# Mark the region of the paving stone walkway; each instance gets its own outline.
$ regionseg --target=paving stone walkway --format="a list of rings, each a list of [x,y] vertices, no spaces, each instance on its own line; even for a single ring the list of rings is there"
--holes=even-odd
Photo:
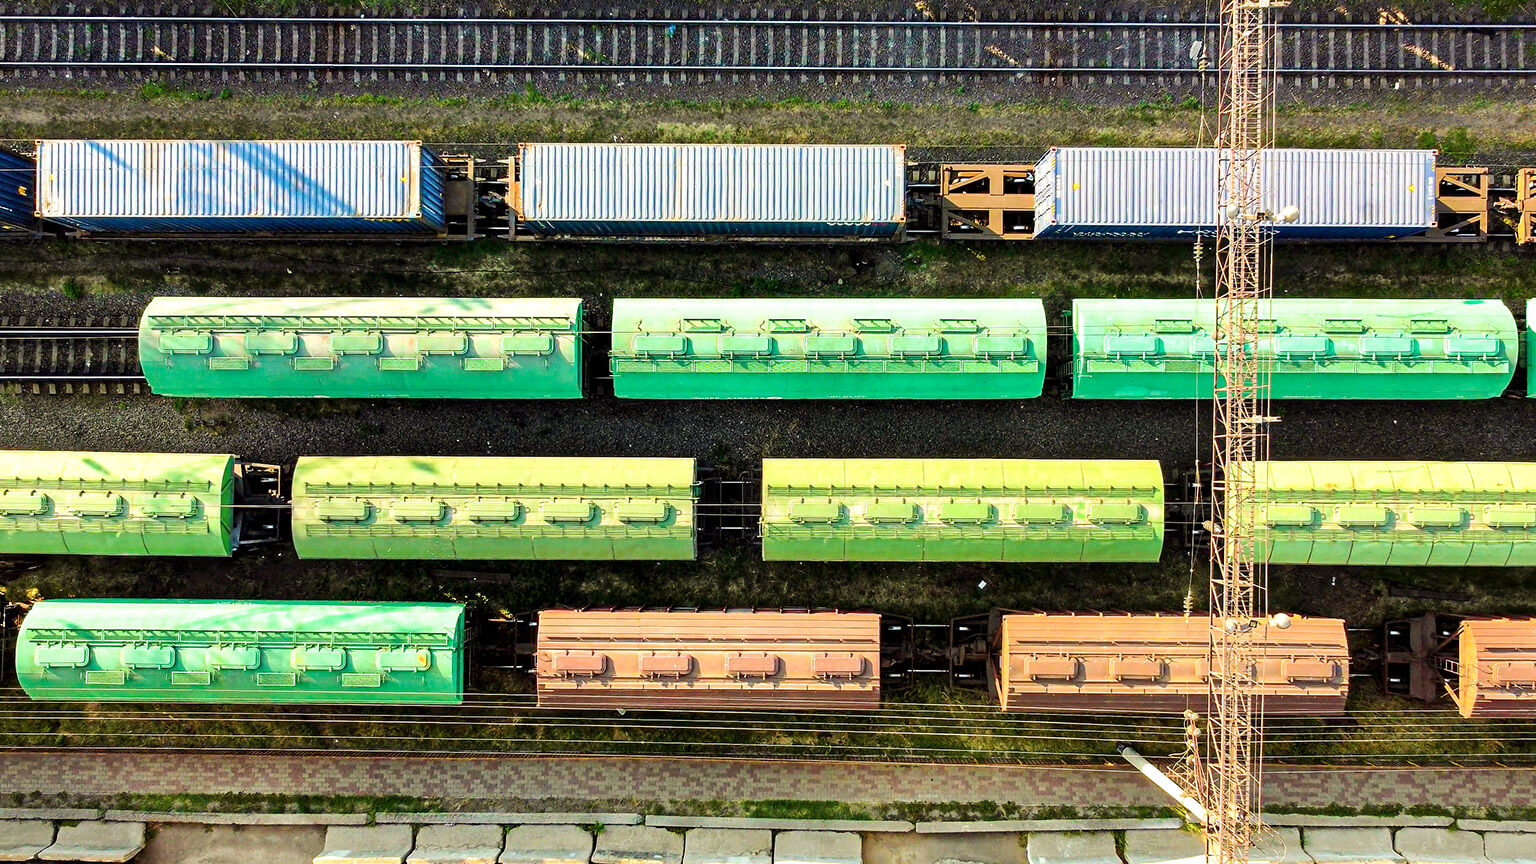
[[[326,796],[381,795],[490,801],[522,798],[679,800],[823,799],[863,803],[902,801],[995,801],[1029,806],[1060,805],[1077,807],[1162,805],[1161,793],[1137,773],[1127,769],[616,757],[522,758],[284,755],[204,755],[141,753],[25,752],[0,755],[0,792],[35,792],[101,796],[123,793],[170,794],[218,794],[230,792]],[[1494,807],[1536,807],[1536,769],[1287,769],[1275,768],[1265,773],[1264,801],[1268,805],[1325,806],[1333,804],[1471,804]]]

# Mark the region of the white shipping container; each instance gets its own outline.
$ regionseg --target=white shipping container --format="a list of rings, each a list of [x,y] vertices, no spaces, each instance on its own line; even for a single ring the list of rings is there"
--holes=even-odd
[[[538,234],[575,236],[890,237],[904,224],[905,154],[901,145],[536,144],[519,146],[520,177],[516,202],[522,229]]]
[[[1221,218],[1219,208],[1221,157],[1216,148],[1053,148],[1036,166],[1036,237],[1127,238],[1179,238],[1213,234]],[[1301,214],[1295,223],[1274,222],[1277,237],[1297,239],[1384,239],[1419,234],[1435,225],[1435,150],[1356,150],[1276,149],[1268,152],[1263,165],[1264,207],[1272,213],[1294,205]]]

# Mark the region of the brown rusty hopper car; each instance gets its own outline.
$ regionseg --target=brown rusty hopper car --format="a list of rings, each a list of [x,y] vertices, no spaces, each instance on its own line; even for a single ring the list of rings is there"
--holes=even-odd
[[[862,709],[879,707],[881,670],[880,615],[869,613],[756,611],[546,611],[539,613],[536,665],[538,701],[540,707],[690,709],[761,707],[792,710]]]
[[[1206,711],[1208,698],[1208,619],[1202,616],[1057,613],[1004,614],[993,644],[992,687],[1005,711],[1079,710],[1090,711],[1159,712]],[[1264,713],[1323,715],[1344,713],[1348,684],[1348,651],[1343,620],[1295,618],[1288,629],[1266,627],[1257,635],[1264,654],[1258,670]]]
[[[1459,659],[1455,686],[1451,693],[1462,715],[1471,718],[1536,716],[1536,618],[1496,618],[1462,620],[1459,630]]]

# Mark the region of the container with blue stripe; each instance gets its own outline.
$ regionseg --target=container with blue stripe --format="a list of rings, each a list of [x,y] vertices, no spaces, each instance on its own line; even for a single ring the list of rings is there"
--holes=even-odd
[[[442,161],[419,141],[239,141],[47,140],[38,142],[38,214],[48,221],[86,232],[141,234],[180,233],[341,233],[350,234],[439,233],[444,230]]]
[[[1053,148],[1036,165],[1035,238],[1130,239],[1188,239],[1215,234],[1219,220],[1221,152],[1213,148],[1074,148]],[[1271,213],[1295,206],[1301,215],[1295,223],[1273,222],[1275,237],[1295,240],[1393,239],[1421,234],[1436,225],[1435,150],[1351,150],[1283,149],[1268,151],[1262,164],[1263,204]]]
[[[890,239],[898,236],[905,226],[905,151],[902,145],[536,144],[519,145],[514,202],[519,219],[518,230],[539,237],[642,239]]]
[[[33,191],[35,187],[35,165],[28,159],[0,149],[0,233],[31,230],[35,224]]]

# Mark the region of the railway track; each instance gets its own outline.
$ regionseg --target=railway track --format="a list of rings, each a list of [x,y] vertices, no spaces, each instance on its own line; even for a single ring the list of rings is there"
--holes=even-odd
[[[12,80],[134,80],[150,75],[204,82],[489,80],[493,82],[630,80],[654,83],[857,80],[1030,81],[1145,84],[1195,81],[1217,48],[1215,25],[1203,22],[828,20],[824,9],[797,17],[768,20],[705,19],[287,18],[161,16],[0,16],[0,76]],[[1280,26],[1278,41],[1282,78],[1308,88],[1358,87],[1517,86],[1536,78],[1536,25],[1299,23]]]
[[[0,318],[0,391],[16,394],[27,393],[42,395],[103,394],[135,394],[147,391],[138,361],[136,321],[127,316],[117,318]]]

